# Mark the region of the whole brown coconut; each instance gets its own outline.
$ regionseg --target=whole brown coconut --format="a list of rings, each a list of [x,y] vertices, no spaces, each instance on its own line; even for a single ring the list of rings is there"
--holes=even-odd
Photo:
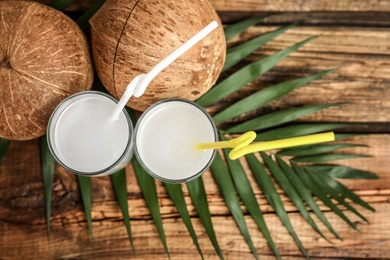
[[[130,107],[142,111],[161,99],[179,97],[194,100],[198,98],[213,86],[221,71],[225,58],[226,44],[222,26],[218,16],[208,0],[108,0],[90,20],[92,39],[92,46],[94,62],[97,73],[103,84],[112,95],[119,99],[130,81],[137,75],[148,72],[165,57],[202,29],[214,19],[221,25],[166,68],[150,83],[144,95],[139,98],[131,98],[128,103]]]
[[[93,79],[93,71],[87,43],[84,35],[77,25],[69,18],[62,13],[50,7],[38,3],[23,1],[0,1],[0,30],[1,34],[0,41],[0,137],[15,140],[23,140],[36,138],[45,134],[48,121],[51,114],[55,108],[60,102],[71,94],[91,88]]]

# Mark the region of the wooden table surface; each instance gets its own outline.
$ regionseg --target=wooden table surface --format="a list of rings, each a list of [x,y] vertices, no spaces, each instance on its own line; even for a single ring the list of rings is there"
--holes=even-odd
[[[355,231],[325,207],[320,207],[344,240],[333,239],[324,226],[319,226],[332,243],[326,241],[313,231],[291,203],[284,199],[291,221],[309,254],[314,259],[376,258],[390,259],[390,162],[389,156],[390,127],[390,1],[382,0],[356,1],[333,0],[284,1],[280,0],[210,0],[225,24],[245,18],[272,12],[278,13],[232,40],[238,42],[274,29],[281,25],[300,21],[302,25],[288,31],[254,53],[248,60],[255,60],[314,35],[321,36],[287,58],[262,77],[230,97],[225,102],[234,102],[255,89],[336,67],[340,67],[337,71],[294,92],[268,106],[267,111],[304,105],[340,102],[351,102],[339,108],[332,108],[301,119],[295,123],[314,122],[341,122],[360,123],[342,131],[365,134],[347,141],[369,145],[342,150],[346,153],[368,154],[374,157],[337,161],[341,164],[376,173],[380,180],[349,180],[343,182],[376,209],[376,213],[359,208],[370,222],[366,223],[347,213],[361,231]],[[94,178],[92,182],[93,188],[93,203],[92,207],[94,246],[90,244],[86,222],[75,176],[57,166],[54,181],[50,242],[47,238],[38,140],[19,142],[11,142],[0,172],[0,259],[167,259],[147,207],[142,197],[131,167],[127,168],[128,201],[136,253],[133,257],[121,215],[108,177]],[[210,172],[205,172],[204,177],[212,219],[219,243],[226,259],[254,259],[219,193]],[[200,259],[184,225],[161,183],[156,182],[164,228],[172,259]],[[257,188],[256,195],[276,244],[284,259],[304,258],[272,209],[267,203],[261,191]],[[206,259],[218,258],[198,218],[187,192],[183,186],[191,219]],[[262,259],[274,258],[273,253],[251,218],[247,214],[245,218],[256,249]],[[75,4],[70,10],[78,10],[84,6]],[[219,107],[212,107],[211,113]],[[94,1],[84,1],[86,5]]]

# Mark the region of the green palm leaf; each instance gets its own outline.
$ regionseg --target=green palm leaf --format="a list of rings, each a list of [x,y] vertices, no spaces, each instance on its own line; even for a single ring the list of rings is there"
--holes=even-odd
[[[278,215],[282,222],[286,227],[289,232],[300,249],[305,256],[308,257],[308,254],[295,232],[293,228],[287,213],[272,181],[263,166],[253,154],[247,154],[246,158],[253,173],[256,179],[258,184],[263,191],[266,198],[275,211]]]
[[[239,160],[227,160],[228,165],[236,188],[239,195],[245,206],[248,210],[255,222],[263,234],[272,249],[279,260],[281,258],[280,254],[272,238],[268,228],[266,224],[262,213],[260,209],[260,206],[257,201],[254,192],[248,179],[246,173],[241,164]],[[225,158],[228,158],[228,155],[231,149],[224,149]],[[220,135],[220,140],[224,141],[227,140],[221,132]]]
[[[349,124],[337,123],[313,123],[311,124],[305,124],[291,125],[283,127],[279,127],[275,129],[264,131],[257,135],[256,141],[265,141],[279,139],[306,135],[320,132],[325,131],[333,130],[344,127],[349,126]]]
[[[276,163],[267,155],[263,152],[260,153],[264,161],[270,170],[275,179],[286,194],[291,200],[306,220],[319,235],[326,239],[313,220],[310,215],[297,191]]]
[[[224,259],[223,255],[216,238],[214,230],[208,205],[206,193],[203,181],[204,180],[200,177],[186,183],[192,202],[206,231],[211,242],[214,248],[220,259]]]
[[[336,140],[340,140],[354,137],[358,136],[362,136],[366,134],[358,133],[335,133],[335,136]],[[361,124],[352,124],[356,126],[358,125],[361,126]],[[350,126],[352,125],[351,123]]]
[[[132,248],[133,253],[135,253],[135,249],[133,244],[131,228],[130,223],[130,219],[128,207],[127,195],[127,191],[126,170],[122,169],[117,172],[113,174],[110,175],[110,179],[118,201],[119,207],[120,207],[126,229],[128,236],[130,244]]]
[[[176,184],[164,183],[166,189],[171,199],[174,203],[192,239],[195,245],[197,250],[201,256],[202,259],[204,259],[203,254],[200,247],[193,227],[190,218],[186,205],[184,198],[184,195],[180,184]]]
[[[74,1],[72,0],[52,0],[50,6],[58,10],[63,11]]]
[[[325,174],[319,173],[317,173],[317,175],[321,180],[323,182],[328,183],[326,184],[338,193],[338,194],[342,194],[344,197],[348,198],[355,203],[369,210],[374,212],[376,210],[369,205],[369,204],[364,201],[352,191],[346,187],[346,186],[339,182],[335,180],[331,177]],[[309,167],[305,167],[305,169],[309,169],[309,171],[313,171],[313,168]]]
[[[0,138],[0,166],[1,168],[3,158],[5,155],[9,144],[9,140],[2,138]]]
[[[320,172],[325,175],[332,177],[344,179],[379,179],[379,177],[375,174],[370,172],[364,171],[349,167],[345,166],[330,164],[323,165],[319,164],[316,164],[312,165],[306,166],[306,168],[312,168]]]
[[[247,29],[252,26],[253,26],[266,18],[272,15],[273,14],[267,14],[267,15],[259,17],[256,17],[244,20],[231,25],[227,26],[224,28],[225,40],[228,41],[234,37]]]
[[[287,25],[289,26],[282,27],[272,32],[266,33],[248,41],[237,46],[229,49],[226,54],[226,58],[222,72],[232,67],[236,64],[242,60],[247,57],[256,50],[268,42],[284,32],[289,29],[294,27],[296,25]]]
[[[348,203],[339,195],[337,191],[330,186],[329,186],[327,182],[323,182],[325,181],[313,171],[310,174],[311,178],[316,182],[319,187],[321,187],[324,193],[329,194],[329,196],[338,202],[363,220],[368,223],[369,221],[362,215],[353,207]]]
[[[317,37],[313,36],[299,43],[278,52],[272,55],[258,61],[252,63],[246,66],[233,74],[215,86],[209,91],[196,101],[199,105],[204,106],[210,105],[218,101],[249,83],[253,81],[265,73],[290,54]]]
[[[224,110],[213,116],[214,122],[221,122],[261,107],[279,98],[300,87],[325,75],[334,71],[335,70],[328,70],[306,77],[281,83],[258,91],[255,93],[241,100],[230,106]],[[232,132],[236,130],[228,129]]]
[[[47,232],[48,238],[50,238],[50,226],[51,208],[52,190],[54,173],[55,169],[55,162],[54,158],[49,149],[46,136],[40,137],[40,146],[41,164],[43,180],[45,207],[46,220]]]
[[[160,212],[158,203],[158,199],[155,182],[153,177],[152,177],[146,172],[144,170],[139,163],[136,158],[133,158],[132,161],[136,178],[141,190],[143,196],[147,204],[155,224],[165,251],[169,258],[170,256],[166,241],[166,239],[162,223],[162,220]]]
[[[300,196],[317,216],[325,225],[334,236],[339,239],[342,240],[342,239],[339,235],[334,229],[329,222],[318,206],[313,197],[311,194],[311,192],[302,181],[296,174],[293,169],[288,166],[283,160],[280,156],[276,155],[276,159],[279,165],[283,171],[282,172],[289,180],[296,189]]]
[[[298,162],[315,163],[331,161],[349,159],[360,158],[364,158],[373,157],[368,155],[350,154],[319,154],[321,155],[316,155],[301,157],[294,158],[293,161]]]
[[[298,108],[294,108],[286,109],[261,116],[257,117],[253,119],[240,124],[227,130],[227,132],[233,132],[235,133],[240,132],[253,131],[257,131],[277,126],[297,119],[302,117],[333,106],[337,106],[340,104],[332,104],[316,105],[306,106]]]
[[[89,24],[88,23],[89,19],[94,15],[105,2],[107,0],[96,0],[94,4],[85,12],[76,20],[76,22],[82,30],[85,30],[89,28]]]
[[[297,173],[297,174],[305,184],[315,195],[319,199],[328,207],[333,211],[342,219],[355,230],[359,230],[358,229],[354,223],[349,220],[345,215],[328,197],[323,191],[320,186],[318,186],[316,182],[312,180],[312,178],[310,174],[308,174],[296,164],[292,163],[294,169]]]
[[[229,209],[235,220],[235,221],[254,256],[258,259],[258,256],[255,248],[246,225],[242,210],[241,211],[239,200],[231,178],[228,170],[225,165],[223,160],[219,153],[216,153],[215,159],[211,166],[211,170],[213,174],[214,178],[223,197]]]
[[[279,152],[278,153],[279,155],[286,156],[290,156],[299,157],[313,155],[322,154],[335,151],[341,149],[356,147],[366,147],[366,145],[356,144],[316,144],[318,145],[302,146],[302,147],[286,149]]]
[[[91,182],[91,178],[89,177],[81,176],[77,175],[81,195],[87,222],[89,233],[91,243],[93,244],[92,221],[92,213],[91,215],[92,209],[92,199]]]

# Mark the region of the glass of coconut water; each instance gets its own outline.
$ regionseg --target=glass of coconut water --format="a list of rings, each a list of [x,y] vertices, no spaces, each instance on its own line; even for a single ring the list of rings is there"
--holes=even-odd
[[[165,182],[174,183],[182,183],[193,179],[199,176],[208,169],[215,156],[216,150],[201,150],[197,149],[197,144],[207,142],[215,142],[218,138],[216,126],[209,114],[201,107],[195,103],[185,99],[173,98],[161,101],[156,103],[147,109],[142,115],[136,125],[135,132],[135,153],[138,160],[144,170],[154,177]]]
[[[86,91],[72,95],[59,104],[53,113],[49,121],[47,133],[48,144],[50,150],[57,162],[67,170],[78,175],[89,176],[99,176],[111,174],[126,166],[133,156],[133,126],[130,117],[124,108],[116,120],[112,120],[112,112],[116,108],[118,101],[112,97],[104,93],[96,91]]]

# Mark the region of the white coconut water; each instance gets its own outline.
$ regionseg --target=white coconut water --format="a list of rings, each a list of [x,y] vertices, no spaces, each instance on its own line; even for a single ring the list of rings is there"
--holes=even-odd
[[[94,92],[88,92],[87,94],[77,95],[61,104],[53,114],[49,128],[49,141],[53,152],[59,162],[72,170],[83,173],[95,173],[107,169],[106,174],[111,173],[120,168],[125,166],[132,156],[132,147],[128,145],[132,132],[132,127],[129,123],[124,113],[120,113],[117,120],[112,120],[111,115],[117,104],[111,99],[101,94]]]
[[[213,150],[203,151],[196,149],[196,144],[200,143],[216,141],[216,134],[214,126],[211,120],[205,112],[196,106],[188,102],[180,100],[160,102],[145,112],[137,124],[135,142],[137,155],[141,163],[151,174],[163,180],[179,181],[188,179],[204,170],[210,162],[213,156]]]

